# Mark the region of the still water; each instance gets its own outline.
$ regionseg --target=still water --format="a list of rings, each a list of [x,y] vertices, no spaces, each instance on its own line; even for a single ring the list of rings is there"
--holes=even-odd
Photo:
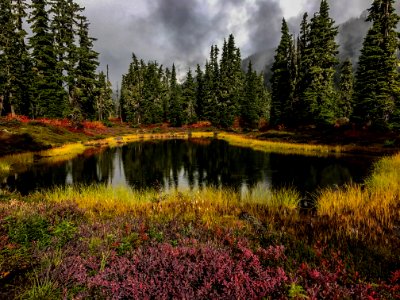
[[[108,149],[92,155],[82,155],[70,161],[56,164],[45,164],[41,163],[33,164],[20,173],[14,173],[0,183],[0,187],[26,194],[38,190],[60,186],[80,184],[96,184],[101,183],[116,186],[129,186],[136,189],[151,188],[161,188],[166,190],[178,188],[193,188],[209,186],[221,187],[222,186],[242,190],[258,185],[274,188],[285,187],[294,187],[304,195],[309,195],[321,188],[329,186],[339,186],[352,182],[362,182],[372,169],[373,158],[354,156],[326,157],[312,157],[261,152],[250,149],[230,146],[226,141],[206,139],[197,139],[192,141],[184,140],[150,141],[133,143],[119,148]]]

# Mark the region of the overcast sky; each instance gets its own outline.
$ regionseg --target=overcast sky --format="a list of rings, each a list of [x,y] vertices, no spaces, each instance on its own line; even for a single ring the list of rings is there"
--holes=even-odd
[[[174,61],[180,73],[184,73],[189,66],[195,67],[197,63],[203,65],[207,57],[212,44],[220,45],[224,38],[233,33],[244,58],[258,51],[275,47],[279,41],[282,16],[288,19],[301,15],[306,11],[313,13],[318,9],[320,0],[76,0],[86,8],[85,14],[91,23],[91,35],[99,40],[95,44],[95,49],[100,53],[101,69],[105,69],[105,65],[109,63],[111,80],[116,89],[116,82],[120,82],[122,74],[127,72],[132,53],[145,60],[156,60],[160,63],[169,67]],[[339,24],[352,17],[360,16],[361,12],[369,7],[372,1],[366,0],[330,0],[331,14]]]

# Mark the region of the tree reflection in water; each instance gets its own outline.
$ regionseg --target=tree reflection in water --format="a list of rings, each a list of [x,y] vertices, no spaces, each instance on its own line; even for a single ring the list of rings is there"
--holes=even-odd
[[[55,164],[36,164],[31,166],[23,172],[11,175],[3,181],[2,187],[18,191],[24,194],[40,189],[71,184],[94,184],[127,185],[136,189],[161,188],[166,190],[178,188],[193,188],[209,186],[220,187],[227,187],[237,190],[249,188],[259,184],[275,188],[291,186],[296,188],[302,193],[313,193],[319,188],[336,185],[340,186],[351,181],[360,182],[367,176],[373,162],[371,158],[351,156],[329,157],[324,158],[261,152],[250,149],[230,146],[226,141],[214,140],[195,139],[190,141],[186,140],[175,140],[136,142],[119,148],[107,149],[99,153],[87,157],[81,156],[67,162]]]

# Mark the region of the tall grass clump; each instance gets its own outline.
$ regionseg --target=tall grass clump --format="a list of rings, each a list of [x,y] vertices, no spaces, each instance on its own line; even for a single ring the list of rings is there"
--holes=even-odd
[[[391,157],[387,157],[380,160],[375,164],[372,174],[368,177],[363,185],[350,185],[338,190],[328,189],[322,192],[318,200],[318,211],[319,215],[341,220],[341,229],[348,235],[352,236],[357,235],[357,238],[366,238],[371,235],[378,235],[382,236],[384,233],[394,229],[399,219],[400,215],[399,211],[400,205],[400,154]]]
[[[9,173],[11,169],[11,165],[8,162],[4,161],[0,161],[0,176],[6,174],[8,174]]]
[[[271,211],[279,212],[282,210],[294,210],[298,208],[301,197],[298,191],[293,188],[270,189],[269,187],[266,187],[261,184],[257,184],[256,186],[244,192],[242,198],[245,203],[258,204],[264,205],[268,207]]]
[[[332,153],[340,153],[342,150],[340,146],[317,145],[309,144],[296,144],[284,142],[263,141],[263,140],[252,139],[244,136],[231,134],[227,133],[219,133],[218,138],[226,141],[230,144],[234,146],[248,147],[255,150],[264,151],[269,151],[267,152],[276,151],[282,153],[292,154],[313,155],[322,155]]]
[[[201,219],[205,222],[215,222],[220,217],[238,216],[243,210],[256,216],[262,215],[265,210],[277,213],[283,211],[296,211],[300,197],[298,193],[291,189],[285,189],[273,191],[259,187],[241,195],[241,193],[230,189],[218,188],[208,188],[193,190],[180,190],[165,192],[154,190],[146,190],[138,191],[125,187],[114,187],[102,185],[59,188],[44,192],[39,192],[32,196],[35,199],[59,203],[72,201],[92,216],[113,216],[125,214],[158,218],[169,220],[177,218],[189,220]]]

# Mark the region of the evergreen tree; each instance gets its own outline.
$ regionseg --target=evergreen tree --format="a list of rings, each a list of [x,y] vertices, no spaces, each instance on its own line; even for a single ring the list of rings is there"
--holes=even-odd
[[[32,60],[34,73],[34,77],[32,91],[34,99],[34,103],[33,116],[58,117],[63,117],[66,106],[66,94],[63,88],[59,84],[62,79],[57,71],[57,54],[53,45],[54,40],[54,36],[49,27],[49,16],[47,10],[47,0],[32,0],[31,9],[31,15],[28,21],[31,25],[33,35],[29,40],[30,47],[32,50]]]
[[[159,66],[157,62],[149,62],[147,66],[144,71],[143,86],[143,90],[141,102],[139,108],[141,123],[146,124],[152,124],[161,123],[163,120],[163,100],[161,96],[162,90],[162,84],[160,78],[159,70]],[[143,67],[146,64],[142,63]]]
[[[78,52],[78,48],[75,42],[76,37],[81,35],[80,28],[82,18],[80,13],[84,10],[71,0],[58,0],[52,2],[51,13],[54,15],[51,23],[51,28],[54,35],[54,43],[57,56],[57,71],[62,79],[59,83],[63,88],[67,87],[69,101],[69,105],[78,109],[77,98],[77,89],[76,85],[77,77]]]
[[[205,120],[204,115],[205,117],[205,112],[204,114],[205,109],[204,98],[205,98],[204,91],[204,75],[201,69],[200,65],[197,65],[196,74],[196,94],[195,109],[196,115],[198,120]]]
[[[29,62],[29,55],[24,40],[26,33],[22,26],[24,17],[26,17],[26,6],[24,2],[20,0],[10,1],[12,0],[6,0],[1,3],[0,10],[0,26],[2,30],[0,34],[0,116],[4,111],[4,114],[29,113],[29,90],[30,78],[29,71],[30,67]]]
[[[339,93],[339,97],[338,110],[337,116],[340,117],[350,118],[352,111],[353,105],[352,103],[354,82],[353,67],[351,62],[348,58],[342,65],[340,71]]]
[[[96,105],[97,117],[99,121],[107,120],[111,117],[114,111],[114,105],[112,97],[112,93],[111,84],[108,78],[104,73],[105,72],[100,72],[97,77],[96,96]]]
[[[233,37],[232,33],[229,37],[228,42],[224,42],[223,51],[220,66],[219,90],[218,91],[219,98],[218,99],[219,125],[225,128],[230,127],[233,123],[235,118],[238,114],[238,108],[241,101],[243,88],[243,72],[241,69],[241,57],[240,50],[235,45],[234,35]]]
[[[335,118],[335,93],[334,82],[335,68],[338,62],[337,57],[338,51],[338,47],[335,41],[338,30],[333,19],[329,15],[329,6],[326,0],[322,0],[319,12],[315,14],[310,23],[309,39],[309,43],[305,50],[305,54],[303,58],[305,65],[309,68],[304,75],[306,79],[302,81],[305,83],[302,99],[304,105],[309,112],[308,117],[308,121],[317,124],[329,124],[333,122]]]
[[[367,21],[372,22],[372,26],[367,35],[364,41],[359,62],[356,78],[354,100],[355,104],[353,118],[359,124],[370,124],[376,127],[385,128],[395,127],[399,126],[398,120],[400,116],[399,112],[400,106],[400,86],[398,70],[398,60],[396,55],[399,45],[399,34],[395,31],[400,17],[395,13],[394,0],[374,0],[370,9]]]
[[[307,76],[312,62],[311,57],[307,57],[306,53],[309,45],[310,25],[308,21],[308,14],[304,13],[302,21],[300,27],[300,34],[297,40],[296,54],[297,70],[297,74],[296,85],[294,93],[293,102],[293,111],[297,112],[293,116],[293,122],[298,123],[304,122],[304,119],[307,118],[308,110],[306,106],[303,102],[303,95],[305,90],[309,85],[310,78]]]
[[[24,0],[14,0],[12,3],[13,18],[15,23],[14,46],[12,61],[13,61],[13,69],[15,82],[12,85],[13,100],[11,103],[11,111],[12,115],[16,111],[19,114],[28,116],[31,115],[31,100],[30,89],[32,82],[32,67],[30,57],[25,40],[27,33],[23,27],[23,23],[28,14],[26,13],[27,5]],[[15,111],[13,107],[15,105]]]
[[[189,123],[194,123],[197,121],[196,108],[196,84],[193,77],[191,70],[189,69],[187,74],[185,83],[183,84],[183,88],[182,92],[184,108],[183,106],[184,115],[186,116],[186,122]]]
[[[181,93],[180,87],[177,81],[175,65],[172,66],[171,79],[171,92],[170,99],[169,118],[170,124],[174,127],[178,127],[182,126],[183,122],[183,109]]]
[[[292,61],[291,56],[293,52],[292,37],[289,32],[289,29],[285,20],[283,18],[281,31],[282,35],[280,43],[276,51],[275,60],[272,69],[273,74],[271,78],[272,99],[271,110],[270,123],[274,126],[281,124],[285,124],[290,120],[292,105],[293,88],[291,74],[291,65]]]
[[[210,55],[210,62],[206,62],[204,75],[203,82],[203,89],[204,97],[202,102],[203,104],[203,118],[208,121],[215,125],[219,124],[219,110],[217,110],[219,89],[219,68],[217,59],[218,55],[218,48],[213,46],[212,45]]]
[[[96,39],[89,37],[89,23],[85,16],[79,16],[79,30],[78,28],[79,45],[77,51],[77,66],[74,72],[76,75],[76,90],[71,97],[72,101],[72,107],[80,109],[85,118],[94,119],[96,116],[96,105],[95,92],[97,80],[96,70],[99,64],[98,59],[98,53],[93,50],[93,43]]]
[[[257,128],[259,119],[260,111],[260,101],[258,91],[258,78],[257,73],[253,70],[251,60],[248,66],[248,70],[246,74],[244,92],[243,98],[241,102],[240,111],[241,116],[242,126],[246,128]]]
[[[161,72],[160,77],[161,75],[162,81],[162,100],[163,118],[163,122],[168,122],[169,110],[169,104],[171,88],[171,72],[168,67],[167,69],[166,67],[165,72]]]
[[[12,18],[11,0],[6,0],[0,3],[0,25],[1,29],[0,36],[0,117],[3,113],[3,110],[7,112],[7,104],[8,104],[11,92],[11,79],[12,63],[10,57],[12,50],[12,36],[14,33],[14,24]]]

